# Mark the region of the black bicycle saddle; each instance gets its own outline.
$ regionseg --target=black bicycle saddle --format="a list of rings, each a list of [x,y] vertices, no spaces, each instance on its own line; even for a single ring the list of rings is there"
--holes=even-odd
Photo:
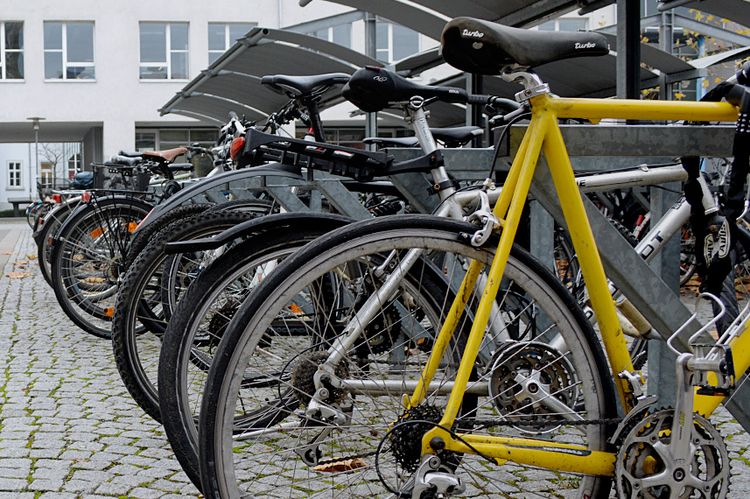
[[[504,67],[515,64],[526,67],[532,67],[559,60],[587,56],[599,56],[609,54],[608,40],[600,33],[586,32],[548,32],[514,28],[475,18],[459,17],[446,24],[442,34],[442,55],[450,65],[467,72],[485,74],[501,74]]]
[[[343,85],[348,81],[350,76],[345,73],[329,73],[320,75],[300,76],[278,75],[267,75],[262,77],[261,83],[282,92],[290,92],[295,95],[306,95],[321,87],[327,87],[335,85]]]

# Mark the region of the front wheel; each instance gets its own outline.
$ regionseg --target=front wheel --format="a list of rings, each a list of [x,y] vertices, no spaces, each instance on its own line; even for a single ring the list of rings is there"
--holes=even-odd
[[[415,425],[400,435],[398,446],[385,445],[386,452],[377,453],[380,444],[393,426],[413,419],[434,421],[444,410],[477,302],[476,289],[461,316],[457,330],[416,413],[404,411],[403,398],[413,391],[469,261],[474,258],[488,264],[493,258],[493,248],[472,248],[460,235],[476,229],[463,223],[424,216],[396,216],[353,224],[318,239],[288,259],[244,302],[225,332],[211,368],[204,393],[199,430],[201,477],[206,497],[241,497],[270,483],[280,495],[337,496],[363,497],[410,493],[410,477],[418,465],[420,436],[431,426]],[[569,420],[609,418],[615,414],[613,387],[607,376],[605,359],[589,323],[559,281],[522,250],[513,249],[470,382],[472,388],[463,397],[456,428],[492,435],[533,437],[579,444],[594,450],[606,449],[607,431],[602,425],[565,425]],[[444,456],[444,464],[465,482],[468,496],[502,495],[508,491],[508,472],[476,456]],[[610,478],[591,476],[560,478],[560,472],[528,471],[580,496],[606,497],[610,489]],[[404,272],[396,287],[375,302],[374,312],[364,319],[360,308],[374,305],[369,300],[392,272]],[[414,264],[401,268],[410,250],[420,252]],[[330,418],[316,412],[316,402],[334,411]],[[316,390],[316,376],[326,380],[323,393]],[[340,352],[340,360],[329,356],[335,349]],[[535,384],[533,394],[523,388]],[[487,281],[480,276],[477,289]]]

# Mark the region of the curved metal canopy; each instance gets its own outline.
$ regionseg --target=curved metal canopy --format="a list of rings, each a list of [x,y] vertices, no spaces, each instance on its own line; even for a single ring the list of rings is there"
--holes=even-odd
[[[190,82],[158,111],[162,114],[175,113],[224,123],[230,110],[245,115],[248,119],[259,120],[276,111],[288,101],[288,97],[275,92],[260,83],[261,77],[268,74],[304,75],[337,72],[351,73],[362,66],[380,64],[376,60],[342,46],[311,36],[283,30],[255,27],[210,66]],[[322,108],[341,100],[337,92],[332,92],[324,98]]]
[[[462,16],[476,17],[499,22],[503,24],[520,27],[529,26],[574,10],[579,7],[585,10],[590,6],[600,7],[614,3],[614,0],[459,0],[330,0],[329,1],[371,13],[392,20],[434,39],[438,40],[446,22],[455,17]]]
[[[746,0],[661,0],[658,10],[662,11],[681,6],[692,8],[727,19],[731,20],[744,25],[750,27],[750,1]]]

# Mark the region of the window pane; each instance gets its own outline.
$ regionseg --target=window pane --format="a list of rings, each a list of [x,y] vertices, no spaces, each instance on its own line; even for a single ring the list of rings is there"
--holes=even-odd
[[[45,52],[44,56],[45,64],[45,79],[60,79],[63,77],[62,68],[62,52]]]
[[[399,60],[419,52],[419,37],[418,33],[408,28],[398,25],[393,25],[393,60]]]
[[[233,23],[229,25],[229,40],[230,46],[236,42],[236,40],[246,35],[255,25],[255,23]]]
[[[378,50],[387,50],[389,42],[388,39],[388,30],[389,24],[380,22],[376,26],[376,46]]]
[[[166,62],[166,25],[162,23],[142,23],[140,26],[140,62]]]
[[[165,64],[164,66],[148,67],[140,67],[140,79],[167,79],[167,68]]]
[[[539,31],[555,31],[555,21],[548,21],[538,26]]]
[[[190,133],[190,142],[212,143],[216,141],[217,137],[217,132],[212,130],[192,130]]]
[[[380,61],[386,62],[390,62],[389,59],[389,53],[388,49],[378,49],[376,52],[376,58]]]
[[[188,142],[188,130],[160,130],[160,143],[162,143],[161,148],[164,148],[163,143],[165,141],[178,142],[184,144]]]
[[[93,35],[94,24],[90,22],[73,22],[67,24],[67,62],[94,62]]]
[[[154,132],[136,132],[135,145],[137,150],[141,152],[149,150],[154,150],[156,147],[156,136]]]
[[[171,79],[188,79],[187,53],[183,52],[174,53],[174,51],[171,55]]]
[[[6,49],[23,49],[23,22],[6,22],[5,27]]]
[[[208,60],[209,64],[210,65],[214,63],[222,54],[224,52],[209,52]]]
[[[44,22],[44,49],[62,49],[62,23],[56,22]]]
[[[329,33],[327,27],[326,29],[320,30],[314,32],[313,35],[317,38],[328,41],[328,36]]]
[[[340,45],[350,48],[351,46],[351,23],[348,23],[333,27],[333,37],[332,41]]]
[[[172,23],[170,26],[171,50],[188,50],[188,23]]]
[[[66,79],[94,79],[95,75],[94,68],[90,66],[86,67],[72,66],[68,66],[66,69]]]
[[[586,19],[559,19],[559,31],[577,31],[586,29]]]
[[[225,24],[213,23],[208,23],[208,46],[209,50],[225,50]]]
[[[6,52],[6,57],[5,61],[6,67],[6,77],[9,79],[23,79],[23,52]]]

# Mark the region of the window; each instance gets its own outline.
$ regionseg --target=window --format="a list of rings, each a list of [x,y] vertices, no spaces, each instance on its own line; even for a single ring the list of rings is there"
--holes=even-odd
[[[44,22],[44,55],[45,79],[50,80],[86,79],[91,80],[95,78],[94,55],[94,22]]]
[[[419,52],[420,48],[419,43],[419,34],[412,30],[403,26],[385,21],[378,20],[376,28],[376,56],[378,60],[385,62],[390,62],[399,60]]]
[[[21,161],[8,161],[7,165],[8,175],[8,189],[18,189],[22,188],[22,165]]]
[[[0,79],[23,79],[24,75],[23,54],[23,22],[0,22]]]
[[[546,22],[538,26],[539,31],[583,31],[588,29],[588,20],[584,18],[562,18]]]
[[[214,146],[218,136],[217,130],[213,129],[189,129],[179,128],[149,129],[142,128],[136,129],[135,138],[136,149],[141,152],[148,150],[161,150],[175,148],[189,144],[198,143],[203,146],[208,147]]]
[[[140,22],[140,80],[155,80],[188,79],[188,23],[174,23]]]
[[[257,25],[256,23],[208,23],[208,36],[209,58],[209,64],[211,64],[217,59],[236,42],[236,40],[244,36],[253,27]]]
[[[338,44],[351,49],[351,43],[352,23],[345,23],[318,30],[311,34],[318,38]]]
[[[71,180],[75,177],[76,174],[82,171],[81,164],[81,157],[80,153],[76,152],[69,156],[67,161],[68,165],[67,169],[68,171],[68,179]]]

